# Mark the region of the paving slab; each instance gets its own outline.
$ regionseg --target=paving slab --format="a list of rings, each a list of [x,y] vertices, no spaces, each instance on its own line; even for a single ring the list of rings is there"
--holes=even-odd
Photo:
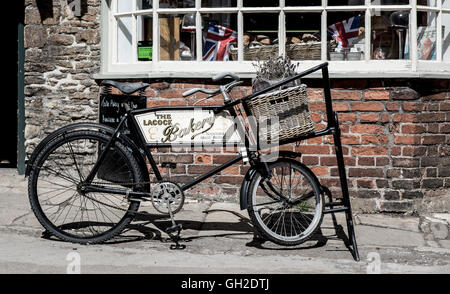
[[[399,216],[393,216],[378,214],[360,214],[355,216],[355,223],[368,226],[373,226],[387,228],[402,230],[417,232],[420,232],[419,223],[419,217]]]

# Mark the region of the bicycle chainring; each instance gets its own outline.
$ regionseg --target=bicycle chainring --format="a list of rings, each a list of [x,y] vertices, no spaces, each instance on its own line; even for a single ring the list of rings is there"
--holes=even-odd
[[[151,197],[152,204],[155,209],[159,212],[163,214],[169,214],[169,208],[173,214],[174,214],[180,211],[183,206],[184,202],[184,194],[181,188],[177,184],[170,182],[162,182],[154,185],[152,190]]]

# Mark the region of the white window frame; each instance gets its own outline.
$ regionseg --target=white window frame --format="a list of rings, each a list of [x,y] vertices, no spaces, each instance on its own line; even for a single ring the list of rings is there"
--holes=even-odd
[[[442,8],[442,0],[437,0],[437,7],[417,6],[417,0],[411,0],[409,5],[373,5],[370,0],[365,0],[365,5],[353,6],[327,6],[328,0],[322,0],[322,6],[287,7],[284,0],[280,0],[280,7],[242,7],[243,0],[237,0],[237,7],[201,8],[201,0],[195,0],[195,8],[159,8],[159,0],[153,0],[153,8],[148,10],[136,10],[136,1],[132,0],[132,11],[124,13],[115,13],[117,0],[101,0],[101,71],[95,78],[130,78],[175,77],[209,77],[219,72],[232,71],[243,77],[250,77],[254,75],[254,67],[251,61],[243,61],[243,22],[244,13],[270,12],[279,13],[279,43],[284,44],[286,39],[285,28],[285,14],[290,12],[305,13],[321,13],[321,39],[327,40],[327,12],[360,11],[365,10],[365,52],[370,52],[371,36],[371,16],[373,11],[387,11],[406,10],[410,11],[410,36],[417,36],[417,11],[437,12],[437,26],[441,28],[443,12],[450,14],[450,8]],[[322,51],[321,60],[309,61],[300,61],[300,68],[305,69],[326,61],[329,62],[331,77],[372,77],[376,78],[391,77],[411,77],[450,78],[450,62],[442,62],[442,35],[437,33],[437,61],[419,61],[417,55],[417,50],[410,50],[411,60],[370,60],[370,54],[365,54],[365,60],[357,61],[327,61],[327,43],[322,41]],[[197,25],[196,34],[196,61],[159,61],[159,23],[158,18],[159,14],[179,14],[182,13],[195,13]],[[228,13],[237,13],[238,33],[238,61],[218,61],[206,62],[202,61],[202,40],[201,13]],[[137,15],[152,15],[153,27],[153,61],[137,61]],[[117,17],[132,16],[132,63],[120,63],[114,62],[117,55]],[[417,37],[410,37],[410,48],[417,48]],[[279,46],[280,55],[284,54],[285,46]]]

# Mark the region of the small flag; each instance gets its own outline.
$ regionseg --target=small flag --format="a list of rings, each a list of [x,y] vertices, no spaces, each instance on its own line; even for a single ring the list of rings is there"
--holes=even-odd
[[[203,61],[229,61],[229,48],[231,44],[237,44],[237,33],[230,29],[223,26],[213,24],[209,27],[203,52]]]
[[[351,46],[357,39],[359,34],[359,30],[361,26],[360,17],[356,16],[346,20],[334,24],[328,27],[328,34],[336,39],[338,43],[337,49],[347,48]]]

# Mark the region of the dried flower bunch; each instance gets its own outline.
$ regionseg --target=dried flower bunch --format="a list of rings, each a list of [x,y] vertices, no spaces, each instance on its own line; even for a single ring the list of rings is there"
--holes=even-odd
[[[293,64],[291,59],[281,56],[275,58],[271,57],[265,61],[258,61],[252,64],[256,67],[256,77],[269,80],[276,80],[286,78],[295,75],[296,70],[299,64]]]
[[[254,62],[253,65],[256,69],[256,77],[254,78],[252,83],[253,91],[258,91],[286,78],[290,77],[296,74],[297,67],[299,66],[299,63],[295,64],[287,57],[280,56],[278,57],[271,57],[267,60]],[[291,84],[286,86],[292,86]]]

